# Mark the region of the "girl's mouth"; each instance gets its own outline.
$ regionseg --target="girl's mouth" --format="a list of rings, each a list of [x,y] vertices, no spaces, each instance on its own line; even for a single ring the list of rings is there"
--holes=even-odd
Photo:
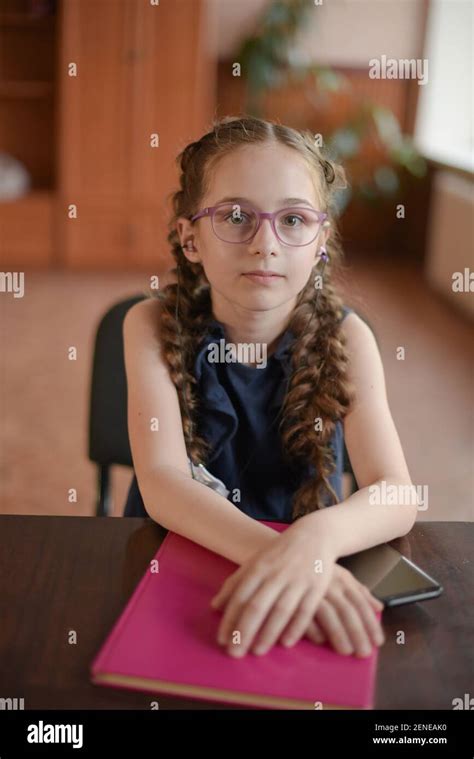
[[[268,285],[276,282],[284,276],[274,272],[255,271],[243,273],[243,276],[258,284]]]

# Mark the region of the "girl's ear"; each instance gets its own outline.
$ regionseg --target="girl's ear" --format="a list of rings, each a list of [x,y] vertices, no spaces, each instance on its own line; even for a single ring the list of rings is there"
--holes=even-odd
[[[330,235],[330,223],[326,221],[323,225],[320,232],[320,236],[318,240],[318,244],[315,253],[315,263],[319,260],[320,256],[321,248],[326,246],[327,241]]]
[[[176,228],[181,246],[185,255],[195,252],[194,241],[194,229],[189,220],[184,217],[178,217],[176,224]],[[192,256],[189,260],[193,261]]]
[[[192,240],[188,240],[182,247],[183,252],[185,256],[190,262],[195,263],[201,263],[201,259],[197,250],[194,245]]]

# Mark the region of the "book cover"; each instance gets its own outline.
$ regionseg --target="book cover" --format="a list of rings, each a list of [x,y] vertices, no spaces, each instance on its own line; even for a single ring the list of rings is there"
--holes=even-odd
[[[317,645],[304,637],[290,649],[276,643],[264,656],[256,656],[250,651],[242,658],[231,657],[217,642],[217,630],[224,611],[210,608],[210,601],[229,574],[236,570],[236,564],[173,532],[169,532],[91,665],[91,679],[94,684],[142,691],[179,697],[229,703],[247,708],[294,709],[368,709],[372,708],[378,648],[374,647],[369,658],[339,655],[329,644]],[[264,524],[281,531],[290,525],[262,520]]]

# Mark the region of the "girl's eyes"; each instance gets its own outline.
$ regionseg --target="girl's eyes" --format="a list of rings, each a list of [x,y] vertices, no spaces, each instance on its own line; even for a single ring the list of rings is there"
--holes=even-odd
[[[241,213],[240,215],[231,214],[225,217],[225,221],[227,221],[231,218],[233,222],[239,222],[244,220],[243,216],[244,218],[245,216],[248,222],[250,218],[245,214]],[[236,224],[237,227],[241,224]]]
[[[225,221],[232,219],[233,222],[238,222],[246,220],[249,221],[250,217],[243,213],[238,215],[231,214],[225,217]],[[302,217],[295,214],[291,214],[284,217],[283,216],[283,220],[290,219],[294,219],[299,220],[303,224],[305,223],[305,219]],[[290,224],[287,226],[297,226],[294,224]],[[239,224],[235,224],[238,226]]]
[[[289,218],[297,219],[302,223],[304,223],[305,220],[301,217],[294,214],[290,214],[283,218],[286,219],[291,219]],[[291,226],[296,226],[294,225],[288,225]]]

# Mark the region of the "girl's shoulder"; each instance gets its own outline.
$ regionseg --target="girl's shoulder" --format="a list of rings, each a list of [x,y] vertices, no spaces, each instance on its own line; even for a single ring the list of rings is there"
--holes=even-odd
[[[147,296],[133,305],[127,310],[126,318],[130,316],[137,319],[146,321],[155,320],[159,317],[161,309],[161,304],[158,298],[149,296]]]
[[[161,314],[161,304],[158,298],[150,297],[145,297],[144,299],[136,303],[129,308],[125,316],[124,322],[130,323],[139,324],[145,327],[159,329]]]
[[[129,343],[139,343],[142,349],[149,346],[158,351],[160,356],[162,343],[160,326],[162,305],[159,300],[153,297],[146,297],[144,300],[140,301],[129,308],[125,316],[123,324],[123,336],[125,341]]]
[[[354,331],[360,334],[368,335],[372,335],[374,334],[371,326],[365,316],[354,309],[354,308],[344,305],[342,307],[343,314],[339,322],[344,325],[344,329]]]

